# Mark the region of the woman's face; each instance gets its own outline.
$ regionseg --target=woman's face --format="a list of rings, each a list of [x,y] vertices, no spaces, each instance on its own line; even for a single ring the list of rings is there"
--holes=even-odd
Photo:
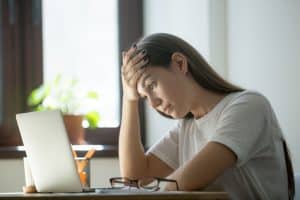
[[[150,106],[163,113],[174,118],[183,118],[189,111],[186,100],[187,94],[185,89],[185,85],[186,79],[183,74],[183,73],[175,69],[175,67],[171,65],[168,69],[161,67],[149,66],[141,77],[138,82],[137,87],[138,92],[142,98],[146,98]]]

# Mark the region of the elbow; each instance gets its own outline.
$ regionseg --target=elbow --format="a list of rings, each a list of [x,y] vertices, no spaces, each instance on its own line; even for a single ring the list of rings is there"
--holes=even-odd
[[[210,186],[213,181],[203,180],[200,179],[195,176],[191,177],[186,176],[182,176],[177,179],[178,185],[180,191],[198,191],[206,189]],[[215,189],[214,187],[213,189]]]
[[[121,175],[122,177],[126,177],[132,179],[139,179],[145,177],[147,177],[148,161],[147,157],[144,161],[145,162],[138,162],[135,164],[131,165],[127,165],[123,167],[121,165]]]
[[[138,176],[140,175],[135,172],[133,171],[135,170],[127,169],[125,170],[121,170],[121,177],[125,177],[131,179],[136,179],[141,178]]]

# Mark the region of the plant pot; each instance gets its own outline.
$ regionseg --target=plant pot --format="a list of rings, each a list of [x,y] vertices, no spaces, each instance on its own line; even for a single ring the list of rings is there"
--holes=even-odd
[[[83,116],[77,115],[64,115],[63,117],[65,125],[71,144],[86,144],[85,138],[84,129],[82,126]]]

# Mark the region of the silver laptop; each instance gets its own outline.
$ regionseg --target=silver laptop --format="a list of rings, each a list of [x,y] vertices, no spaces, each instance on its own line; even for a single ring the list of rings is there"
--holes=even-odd
[[[132,188],[90,188],[82,187],[77,170],[75,161],[73,157],[71,144],[70,144],[61,113],[58,109],[51,111],[46,111],[23,113],[17,114],[16,117],[17,122],[26,152],[29,165],[30,166],[35,185],[38,192],[82,192],[113,193],[149,193],[145,191]]]
[[[82,192],[84,188],[82,187],[79,176],[77,172],[76,164],[72,154],[72,150],[64,124],[61,112],[57,109],[52,111],[48,111],[21,113],[16,115],[17,122],[26,152],[34,181],[38,192]]]

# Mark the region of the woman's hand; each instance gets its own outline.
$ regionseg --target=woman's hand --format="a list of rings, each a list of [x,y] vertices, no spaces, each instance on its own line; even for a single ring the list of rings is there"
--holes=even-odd
[[[123,95],[126,100],[135,101],[139,99],[139,95],[137,91],[137,83],[139,79],[145,70],[146,69],[142,67],[147,64],[148,60],[145,56],[146,54],[146,50],[144,50],[136,54],[136,45],[134,45],[126,52],[122,52],[122,56],[123,64],[121,69],[122,81],[123,91]]]

